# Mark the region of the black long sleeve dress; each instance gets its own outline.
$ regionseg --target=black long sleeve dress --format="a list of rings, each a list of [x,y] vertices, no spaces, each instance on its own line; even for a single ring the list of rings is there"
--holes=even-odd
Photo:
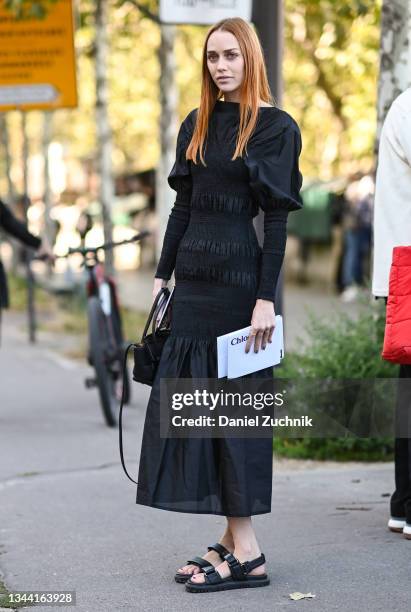
[[[210,118],[205,157],[207,167],[185,160],[185,153],[194,129],[196,108],[191,111],[181,125],[177,142],[176,160],[168,179],[169,184],[178,194],[169,218],[156,277],[169,280],[174,269],[175,281],[170,338],[166,341],[147,407],[140,458],[136,503],[174,511],[232,516],[248,516],[271,512],[272,460],[272,439],[206,438],[160,438],[159,425],[160,378],[217,378],[217,336],[249,325],[257,298],[274,301],[276,285],[284,254],[286,239],[286,222],[289,211],[301,209],[302,203],[299,194],[302,182],[298,161],[301,150],[300,130],[289,114],[275,107],[260,107],[257,126],[247,145],[247,156],[232,161],[239,122],[239,103],[217,101]],[[259,245],[252,220],[258,213],[259,205],[265,212],[263,249]],[[247,376],[261,378],[274,376],[271,366]]]

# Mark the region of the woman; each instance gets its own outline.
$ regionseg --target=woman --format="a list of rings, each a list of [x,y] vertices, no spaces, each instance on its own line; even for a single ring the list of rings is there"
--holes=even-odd
[[[200,107],[191,111],[182,123],[178,134],[176,160],[168,179],[169,184],[178,194],[170,215],[154,283],[153,296],[168,282],[174,269],[176,282],[174,291],[171,334],[165,345],[148,404],[142,442],[136,503],[174,511],[223,515],[227,517],[227,527],[219,542],[202,558],[197,557],[178,570],[175,580],[186,583],[186,590],[203,592],[269,584],[262,554],[253,529],[251,515],[271,512],[272,439],[159,439],[159,378],[197,377],[216,378],[216,337],[252,324],[247,350],[253,342],[256,351],[271,341],[275,323],[274,299],[277,279],[283,259],[286,240],[286,221],[289,211],[301,208],[299,193],[302,180],[298,167],[301,142],[298,126],[288,114],[272,105],[263,56],[258,38],[248,23],[238,17],[220,21],[209,30],[203,52],[203,74]],[[260,206],[265,212],[263,250],[258,243],[252,220]],[[273,377],[273,367],[251,374],[250,378]]]

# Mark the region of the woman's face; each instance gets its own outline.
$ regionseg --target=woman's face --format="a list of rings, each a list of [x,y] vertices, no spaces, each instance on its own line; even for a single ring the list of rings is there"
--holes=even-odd
[[[216,85],[224,94],[224,100],[239,101],[239,94],[244,74],[244,60],[239,47],[236,37],[231,33],[224,31],[215,31],[209,38],[207,44],[207,65],[212,78]],[[220,80],[221,77],[226,79]]]

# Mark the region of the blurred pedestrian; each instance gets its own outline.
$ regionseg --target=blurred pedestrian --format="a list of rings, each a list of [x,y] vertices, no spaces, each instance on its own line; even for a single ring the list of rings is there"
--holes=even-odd
[[[342,278],[344,289],[340,298],[345,302],[349,302],[355,300],[365,282],[365,275],[364,271],[366,260],[370,257],[371,247],[372,223],[374,192],[374,181],[370,175],[365,175],[360,179],[350,184],[345,193],[346,204],[343,217],[344,239],[344,249],[342,273]]]
[[[26,225],[15,216],[10,209],[4,202],[0,200],[0,228],[11,236],[19,240],[22,244],[35,250],[37,256],[49,260],[54,261],[54,256],[50,247],[45,239],[41,239],[29,232]],[[6,273],[0,258],[0,310],[9,306],[9,298]]]

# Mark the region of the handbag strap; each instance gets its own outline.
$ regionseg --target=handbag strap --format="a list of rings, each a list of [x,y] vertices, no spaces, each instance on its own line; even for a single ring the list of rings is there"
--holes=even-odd
[[[162,306],[162,304],[160,304],[160,300],[159,300],[156,307],[155,311],[153,314],[151,325],[151,331],[153,335],[154,336],[156,332],[156,322],[157,318]]]
[[[142,336],[141,342],[143,342],[147,334],[148,329],[154,313],[156,309],[161,296],[165,293],[169,292],[169,289],[166,287],[162,287],[159,291],[154,300],[149,314],[146,322]]]
[[[127,470],[125,463],[123,452],[123,447],[122,424],[122,415],[125,396],[125,378],[127,375],[127,362],[129,350],[135,345],[132,343],[127,346],[124,357],[123,366],[123,384],[121,401],[119,413],[119,447],[122,466],[125,473],[128,478],[134,483],[138,485],[138,481],[134,480],[130,475]]]
[[[135,346],[134,343],[130,343],[126,348],[123,361],[123,383],[121,400],[119,412],[119,448],[121,461],[123,469],[127,477],[134,483],[138,485],[138,481],[134,480],[130,475],[127,470],[125,463],[123,449],[123,441],[122,422],[123,410],[125,395],[125,379],[127,375],[127,362],[129,351]],[[144,329],[141,342],[145,339],[150,323],[159,301],[160,297],[165,293],[169,292],[168,287],[163,287],[158,293],[153,303]]]
[[[152,319],[152,333],[154,340],[156,337],[156,333],[157,331],[156,326],[156,322],[158,314],[163,306],[163,304],[158,304],[156,310]],[[165,302],[164,307],[165,311],[162,316],[165,317],[166,313],[169,309],[171,305],[172,298],[170,299],[171,292],[170,292],[167,287],[168,294],[165,298]]]

